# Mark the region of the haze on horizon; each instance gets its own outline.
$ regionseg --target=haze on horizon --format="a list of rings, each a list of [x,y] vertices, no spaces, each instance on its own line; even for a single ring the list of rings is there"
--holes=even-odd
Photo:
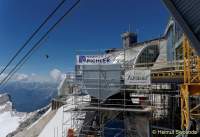
[[[131,27],[131,31],[138,32],[139,41],[142,41],[158,37],[163,34],[165,26],[166,26],[169,16],[168,12],[160,0],[153,0],[150,4],[148,0],[128,0],[124,1],[120,0],[119,1],[113,0],[106,1],[106,0],[89,0],[85,1],[81,1],[79,5],[71,12],[70,16],[67,16],[61,24],[50,34],[41,47],[22,68],[17,74],[22,78],[37,76],[38,79],[46,79],[51,78],[55,80],[60,78],[66,71],[73,71],[74,68],[76,51],[83,49],[89,50],[96,49],[118,48],[122,46],[121,38],[120,35]],[[0,0],[0,21],[1,19],[0,28],[0,60],[1,68],[6,64],[11,57],[22,44],[38,26],[51,11],[58,5],[59,1],[53,0],[52,1],[46,0],[41,1],[39,0],[21,0],[20,2],[16,0]],[[74,0],[71,0],[66,2],[56,15],[50,22],[41,32],[31,44],[35,42],[43,32],[48,29],[49,25],[51,24],[59,17],[63,14],[65,10],[71,6]],[[26,52],[31,45],[30,45],[25,50]],[[49,58],[45,57],[48,54]]]

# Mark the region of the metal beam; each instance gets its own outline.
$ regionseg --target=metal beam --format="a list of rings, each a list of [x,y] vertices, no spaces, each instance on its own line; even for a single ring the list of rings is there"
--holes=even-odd
[[[181,27],[189,39],[190,43],[191,41],[191,45],[195,50],[197,55],[200,56],[200,41],[197,36],[194,32],[191,27],[187,21],[184,17],[182,13],[178,9],[174,3],[173,0],[163,0],[163,1],[165,4],[167,8],[168,8],[172,15]],[[189,0],[185,0],[187,1]]]

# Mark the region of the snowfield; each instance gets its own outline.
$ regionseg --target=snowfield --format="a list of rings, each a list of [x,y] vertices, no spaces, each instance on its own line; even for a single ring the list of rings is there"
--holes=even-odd
[[[7,134],[17,129],[20,124],[20,122],[24,121],[23,120],[23,117],[19,116],[16,116],[14,112],[12,112],[8,111],[10,112],[5,112],[0,114],[0,137],[6,137]]]
[[[81,127],[82,123],[82,121],[78,121],[79,125],[76,125],[79,127],[71,127],[73,126],[72,123],[73,123],[72,118],[74,114],[71,111],[70,113],[70,109],[72,109],[76,107],[77,105],[81,105],[82,101],[89,101],[90,99],[91,98],[87,95],[88,96],[71,97],[67,100],[67,104],[62,107],[58,109],[55,115],[49,122],[45,127],[38,137],[60,137],[67,136],[67,132],[69,128],[73,128],[74,130],[78,130],[75,128]],[[83,117],[85,117],[85,113],[81,114],[79,114]],[[74,101],[77,101],[75,106]],[[64,110],[67,112],[63,113],[63,111]]]
[[[61,107],[57,112],[56,114],[50,122],[48,123],[40,134],[39,137],[58,137],[62,137],[62,111],[63,107]],[[55,135],[56,132],[56,136]]]
[[[39,136],[37,137],[58,137],[67,136],[67,132],[69,128],[73,128],[76,132],[82,125],[83,121],[78,120],[76,125],[72,125],[73,121],[72,120],[73,117],[76,117],[76,114],[75,114],[70,111],[79,105],[84,105],[83,103],[84,101],[86,105],[90,100],[90,96],[86,95],[87,96],[72,96],[67,98],[66,105],[65,105],[57,110],[55,115],[50,120],[41,130],[37,135]],[[2,95],[0,98],[1,102],[2,100],[4,102],[0,104],[0,137],[4,137],[18,128],[20,124],[26,120],[31,117],[31,115],[35,112],[30,113],[26,113],[16,112],[16,111],[12,109],[12,101],[11,103],[6,95],[2,99]],[[45,113],[37,120],[28,127],[27,126],[27,131],[32,128],[35,128],[36,125],[41,123],[44,117],[45,117],[52,112],[51,108]],[[82,112],[81,111],[78,115],[78,116],[84,119],[86,113]],[[64,114],[63,111],[67,111]]]
[[[51,109],[50,107],[41,117],[28,127],[26,128],[29,129],[30,129],[34,126],[42,119],[47,115],[50,113]]]
[[[13,131],[15,131],[17,129],[21,122],[25,121],[28,116],[26,113],[20,113],[13,110],[12,109],[12,101],[11,103],[7,94],[3,94],[1,95],[0,96],[0,100],[4,100],[5,101],[0,103],[2,103],[0,106],[0,137],[6,137],[6,135]]]

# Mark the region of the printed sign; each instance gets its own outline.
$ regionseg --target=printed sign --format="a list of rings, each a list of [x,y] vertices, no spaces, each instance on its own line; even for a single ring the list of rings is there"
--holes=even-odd
[[[111,61],[111,55],[107,54],[105,55],[78,55],[76,56],[77,62],[76,60],[77,65],[94,65],[101,64],[106,65],[104,64],[109,64],[113,63]]]
[[[125,72],[125,85],[150,85],[151,83],[150,70],[141,70],[136,69],[132,70],[129,70]]]

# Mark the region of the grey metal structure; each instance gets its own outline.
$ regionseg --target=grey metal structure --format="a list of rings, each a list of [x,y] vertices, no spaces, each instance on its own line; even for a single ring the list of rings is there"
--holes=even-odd
[[[84,90],[92,96],[101,99],[106,99],[111,96],[115,94],[120,92],[120,83],[121,77],[120,79],[122,69],[120,64],[114,64],[110,65],[81,65],[81,67],[79,71],[82,71],[82,79],[83,85],[82,90]]]
[[[173,16],[182,28],[185,33],[189,39],[191,43],[197,54],[198,55],[200,55],[200,17],[200,0],[163,0],[165,4]]]

